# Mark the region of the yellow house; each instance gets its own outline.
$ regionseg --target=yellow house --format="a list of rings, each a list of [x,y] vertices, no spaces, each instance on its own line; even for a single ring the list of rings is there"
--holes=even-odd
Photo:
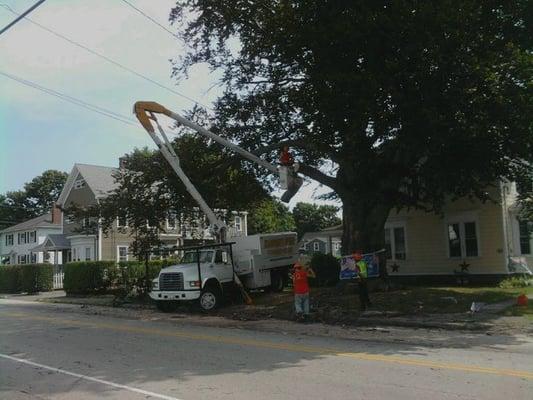
[[[494,201],[483,203],[478,200],[462,199],[448,203],[444,208],[442,215],[432,214],[423,211],[405,210],[398,212],[391,212],[386,224],[385,235],[388,258],[388,271],[391,276],[412,275],[447,275],[464,272],[479,275],[505,275],[515,272],[527,272],[533,269],[533,238],[531,234],[531,222],[519,220],[519,208],[517,204],[517,188],[515,183],[503,182],[497,187],[489,191]]]

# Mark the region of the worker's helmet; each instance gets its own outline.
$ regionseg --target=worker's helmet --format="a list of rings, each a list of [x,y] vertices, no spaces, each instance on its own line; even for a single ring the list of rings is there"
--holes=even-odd
[[[352,256],[353,257],[355,261],[359,261],[363,258],[361,253],[359,252],[354,252]]]

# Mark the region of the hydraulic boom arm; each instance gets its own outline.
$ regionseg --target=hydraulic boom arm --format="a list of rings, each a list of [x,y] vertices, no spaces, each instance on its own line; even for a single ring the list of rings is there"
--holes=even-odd
[[[159,124],[155,115],[160,114],[165,115],[181,124],[194,130],[200,134],[213,140],[225,147],[230,149],[241,155],[245,158],[277,174],[280,178],[282,188],[287,189],[287,192],[283,195],[282,200],[288,202],[297,191],[303,182],[302,178],[297,176],[291,167],[275,166],[244,149],[189,120],[167,109],[163,106],[155,102],[143,101],[135,102],[134,108],[134,112],[139,121],[149,134],[156,144],[166,159],[183,183],[188,191],[208,218],[216,234],[225,239],[226,224],[216,216],[184,172],[180,165],[179,158],[175,152],[166,134]],[[152,123],[151,120],[155,122],[161,137],[158,136]]]

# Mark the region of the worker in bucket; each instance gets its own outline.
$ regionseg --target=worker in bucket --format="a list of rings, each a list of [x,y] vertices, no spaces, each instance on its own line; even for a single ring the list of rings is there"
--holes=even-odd
[[[285,147],[284,145],[280,154],[280,158],[279,160],[281,165],[284,166],[289,167],[293,166],[294,162],[294,159],[292,155],[289,150],[289,146],[285,145]]]
[[[312,269],[303,265],[303,264],[298,261],[294,264],[293,277],[294,299],[296,318],[300,321],[304,321],[308,319],[310,312],[309,286],[308,279],[310,277],[315,279],[316,275]]]
[[[363,258],[361,252],[357,251],[353,255],[354,260],[356,268],[358,281],[360,305],[361,311],[365,311],[368,306],[371,306],[371,304],[368,293],[367,281],[368,273],[368,267],[366,262]]]

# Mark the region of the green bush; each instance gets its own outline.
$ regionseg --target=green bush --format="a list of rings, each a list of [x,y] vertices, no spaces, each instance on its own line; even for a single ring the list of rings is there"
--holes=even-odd
[[[88,261],[84,262],[75,262],[66,264],[64,270],[64,275],[63,286],[67,294],[86,294],[104,292],[113,285],[117,278],[118,271],[115,262],[111,261]]]
[[[138,261],[129,261],[127,262],[120,262],[118,266],[118,278],[116,284],[117,289],[125,296],[132,294],[135,290],[137,292],[142,292],[145,287],[145,266],[144,262]],[[170,263],[166,260],[153,260],[148,262],[148,280],[150,281],[156,277],[157,277],[161,269]]]
[[[22,291],[21,272],[21,265],[5,265],[0,267],[0,293],[17,293]]]
[[[512,276],[514,277],[507,278],[500,282],[499,285],[500,288],[508,289],[513,288],[521,288],[531,286],[533,286],[533,280],[531,276]]]
[[[314,253],[310,262],[310,266],[316,274],[316,278],[309,281],[312,286],[332,286],[338,283],[340,270],[340,261],[335,257],[330,254]]]
[[[49,264],[26,264],[20,266],[21,270],[21,290],[29,294],[53,290],[53,266]]]

